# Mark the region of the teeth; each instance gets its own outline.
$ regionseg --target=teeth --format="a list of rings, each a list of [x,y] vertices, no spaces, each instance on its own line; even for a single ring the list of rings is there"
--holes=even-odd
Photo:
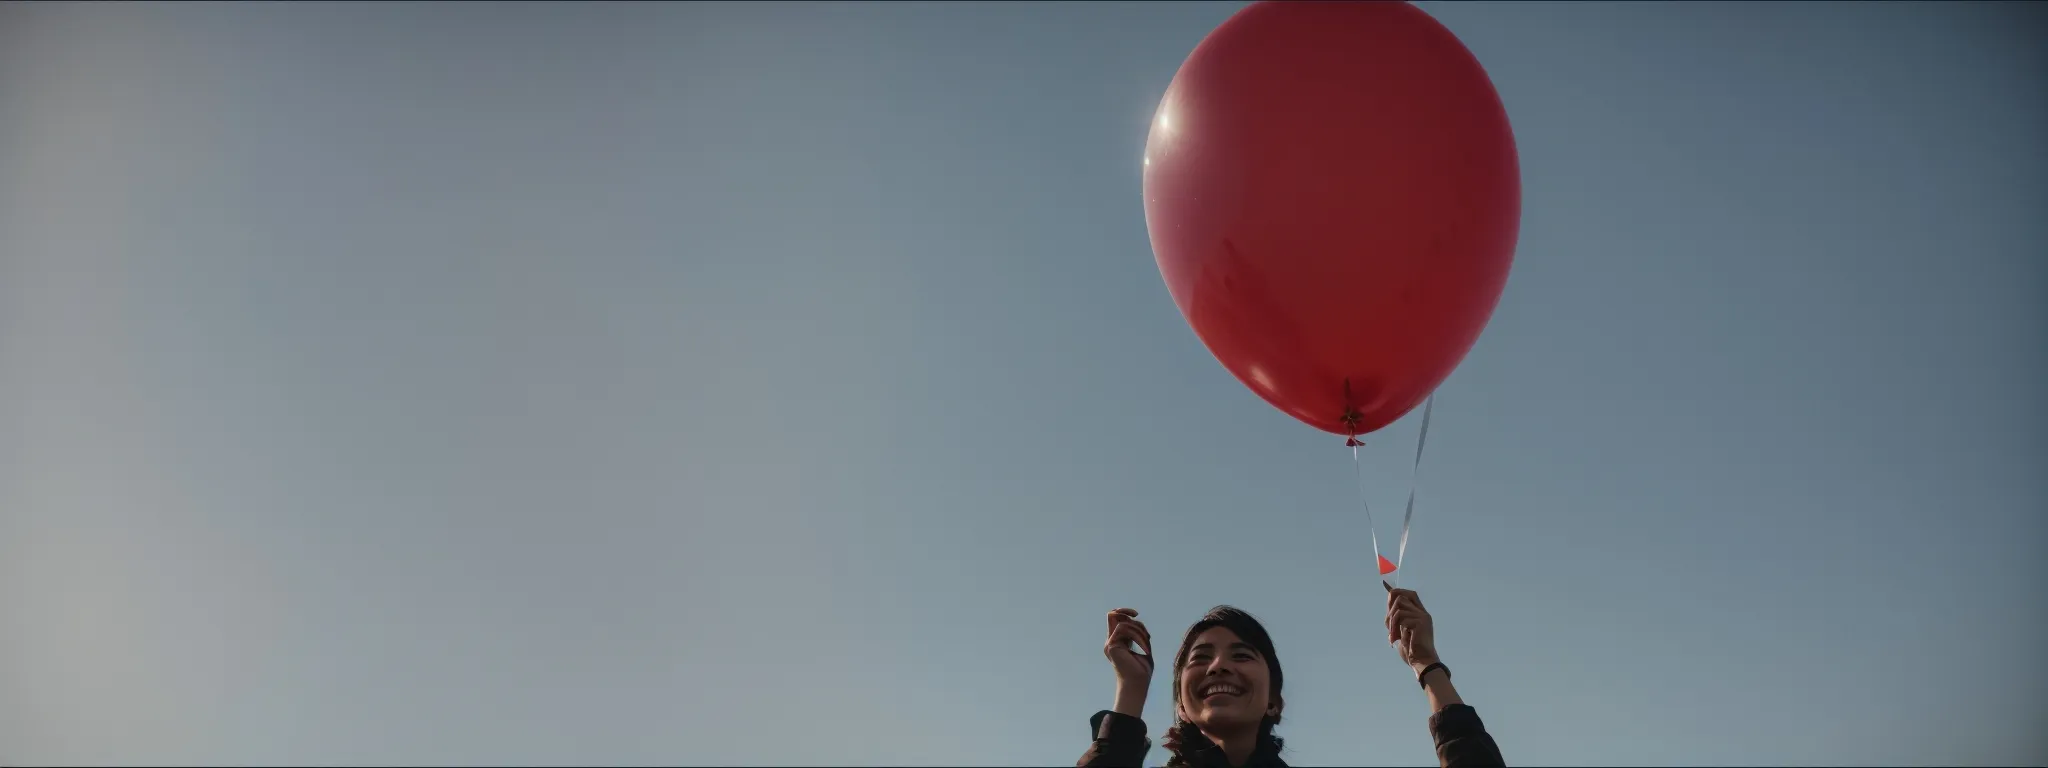
[[[1222,684],[1209,686],[1204,692],[1204,696],[1219,694],[1242,695],[1242,690],[1234,686]]]

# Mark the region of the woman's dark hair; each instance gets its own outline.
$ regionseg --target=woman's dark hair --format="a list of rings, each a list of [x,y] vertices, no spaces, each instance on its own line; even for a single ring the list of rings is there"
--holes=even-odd
[[[1228,629],[1256,649],[1264,660],[1271,680],[1271,696],[1278,701],[1281,696],[1284,679],[1272,640],[1262,625],[1250,614],[1237,608],[1225,605],[1215,607],[1189,628],[1175,657],[1173,665],[1172,699],[1175,707],[1175,722],[1167,732],[1164,745],[1171,755],[1166,765],[1170,768],[1179,768],[1190,764],[1185,756],[1215,747],[1213,743],[1194,723],[1180,720],[1181,684],[1180,673],[1186,664],[1194,643],[1203,632],[1218,626]],[[1280,719],[1280,715],[1276,713],[1262,720],[1254,753],[1278,754],[1285,741],[1272,733]]]

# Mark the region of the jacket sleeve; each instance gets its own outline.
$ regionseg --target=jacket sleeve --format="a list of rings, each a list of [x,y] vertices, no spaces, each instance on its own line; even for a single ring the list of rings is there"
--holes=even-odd
[[[1429,727],[1433,737],[1441,768],[1504,768],[1505,762],[1498,747],[1474,709],[1468,705],[1456,704],[1443,709],[1429,718]]]
[[[1141,768],[1142,762],[1151,745],[1146,736],[1146,726],[1141,719],[1106,710],[1095,713],[1091,721],[1092,742],[1077,764],[1078,768]]]

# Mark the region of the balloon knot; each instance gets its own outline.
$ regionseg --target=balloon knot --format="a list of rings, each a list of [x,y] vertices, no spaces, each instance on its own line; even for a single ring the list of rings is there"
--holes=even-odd
[[[1354,409],[1347,407],[1343,413],[1339,418],[1341,424],[1349,430],[1351,435],[1355,436],[1358,432],[1358,427],[1363,418],[1363,414]]]
[[[1365,444],[1355,438],[1357,437],[1353,436],[1346,440],[1346,447],[1360,447]]]
[[[1351,391],[1350,381],[1347,377],[1343,383],[1343,388],[1345,403],[1344,409],[1339,418],[1340,422],[1349,432],[1353,439],[1346,445],[1359,445],[1355,439],[1359,425],[1362,421],[1363,415],[1355,406]]]

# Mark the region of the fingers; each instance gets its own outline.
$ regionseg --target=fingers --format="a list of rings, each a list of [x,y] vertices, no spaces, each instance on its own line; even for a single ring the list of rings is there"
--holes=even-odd
[[[1422,605],[1416,592],[1412,590],[1392,588],[1389,584],[1388,591],[1387,613],[1385,620],[1389,643],[1411,648],[1417,633],[1428,631],[1432,618]]]
[[[1413,632],[1429,629],[1431,622],[1430,616],[1415,605],[1402,601],[1394,606],[1387,615],[1385,625],[1388,631],[1389,642],[1397,642],[1405,636],[1412,636]]]
[[[1122,649],[1127,649],[1129,645],[1135,641],[1137,634],[1127,625],[1120,625],[1110,631],[1105,642],[1105,650],[1111,652]]]
[[[1134,618],[1136,611],[1128,609],[1119,609],[1108,614],[1109,638],[1107,645],[1113,647],[1125,644],[1135,644],[1146,657],[1152,655],[1151,640],[1149,631],[1142,622]]]
[[[1146,655],[1151,655],[1149,632],[1142,623],[1135,618],[1138,614],[1137,610],[1129,608],[1119,608],[1109,612],[1106,617],[1109,631],[1113,635],[1119,626],[1128,624],[1136,626],[1143,639],[1138,643]]]
[[[1127,625],[1135,625],[1143,630],[1144,624],[1135,618],[1136,612],[1129,609],[1121,609],[1110,612],[1107,616],[1108,629],[1113,632],[1120,626]]]
[[[1137,659],[1148,672],[1153,666],[1149,637],[1142,628],[1129,624],[1123,624],[1111,633],[1106,642],[1104,649],[1105,655],[1115,661],[1119,654]],[[1132,651],[1134,645],[1143,651],[1142,654]]]
[[[1419,595],[1413,590],[1393,588],[1383,582],[1383,586],[1387,586],[1388,596],[1388,605],[1390,610],[1396,602],[1404,599],[1412,602],[1418,607],[1422,606]]]
[[[1397,606],[1389,612],[1386,620],[1387,626],[1391,627],[1405,625],[1426,626],[1430,623],[1431,618],[1428,613],[1412,605],[1403,604]]]
[[[1138,614],[1137,610],[1129,608],[1118,608],[1107,613],[1108,629],[1114,630],[1120,620],[1129,619],[1134,619]]]
[[[1149,635],[1143,626],[1133,623],[1123,623],[1109,633],[1109,642],[1120,647],[1124,644],[1135,644],[1141,649],[1145,649],[1149,654]]]
[[[1426,622],[1429,618],[1429,614],[1413,591],[1396,589],[1389,594],[1388,609],[1388,627],[1393,626],[1395,614],[1404,612],[1415,614]]]
[[[1427,627],[1426,622],[1419,622],[1409,616],[1402,616],[1391,622],[1388,628],[1388,642],[1403,647],[1412,647],[1419,632],[1425,631]]]

